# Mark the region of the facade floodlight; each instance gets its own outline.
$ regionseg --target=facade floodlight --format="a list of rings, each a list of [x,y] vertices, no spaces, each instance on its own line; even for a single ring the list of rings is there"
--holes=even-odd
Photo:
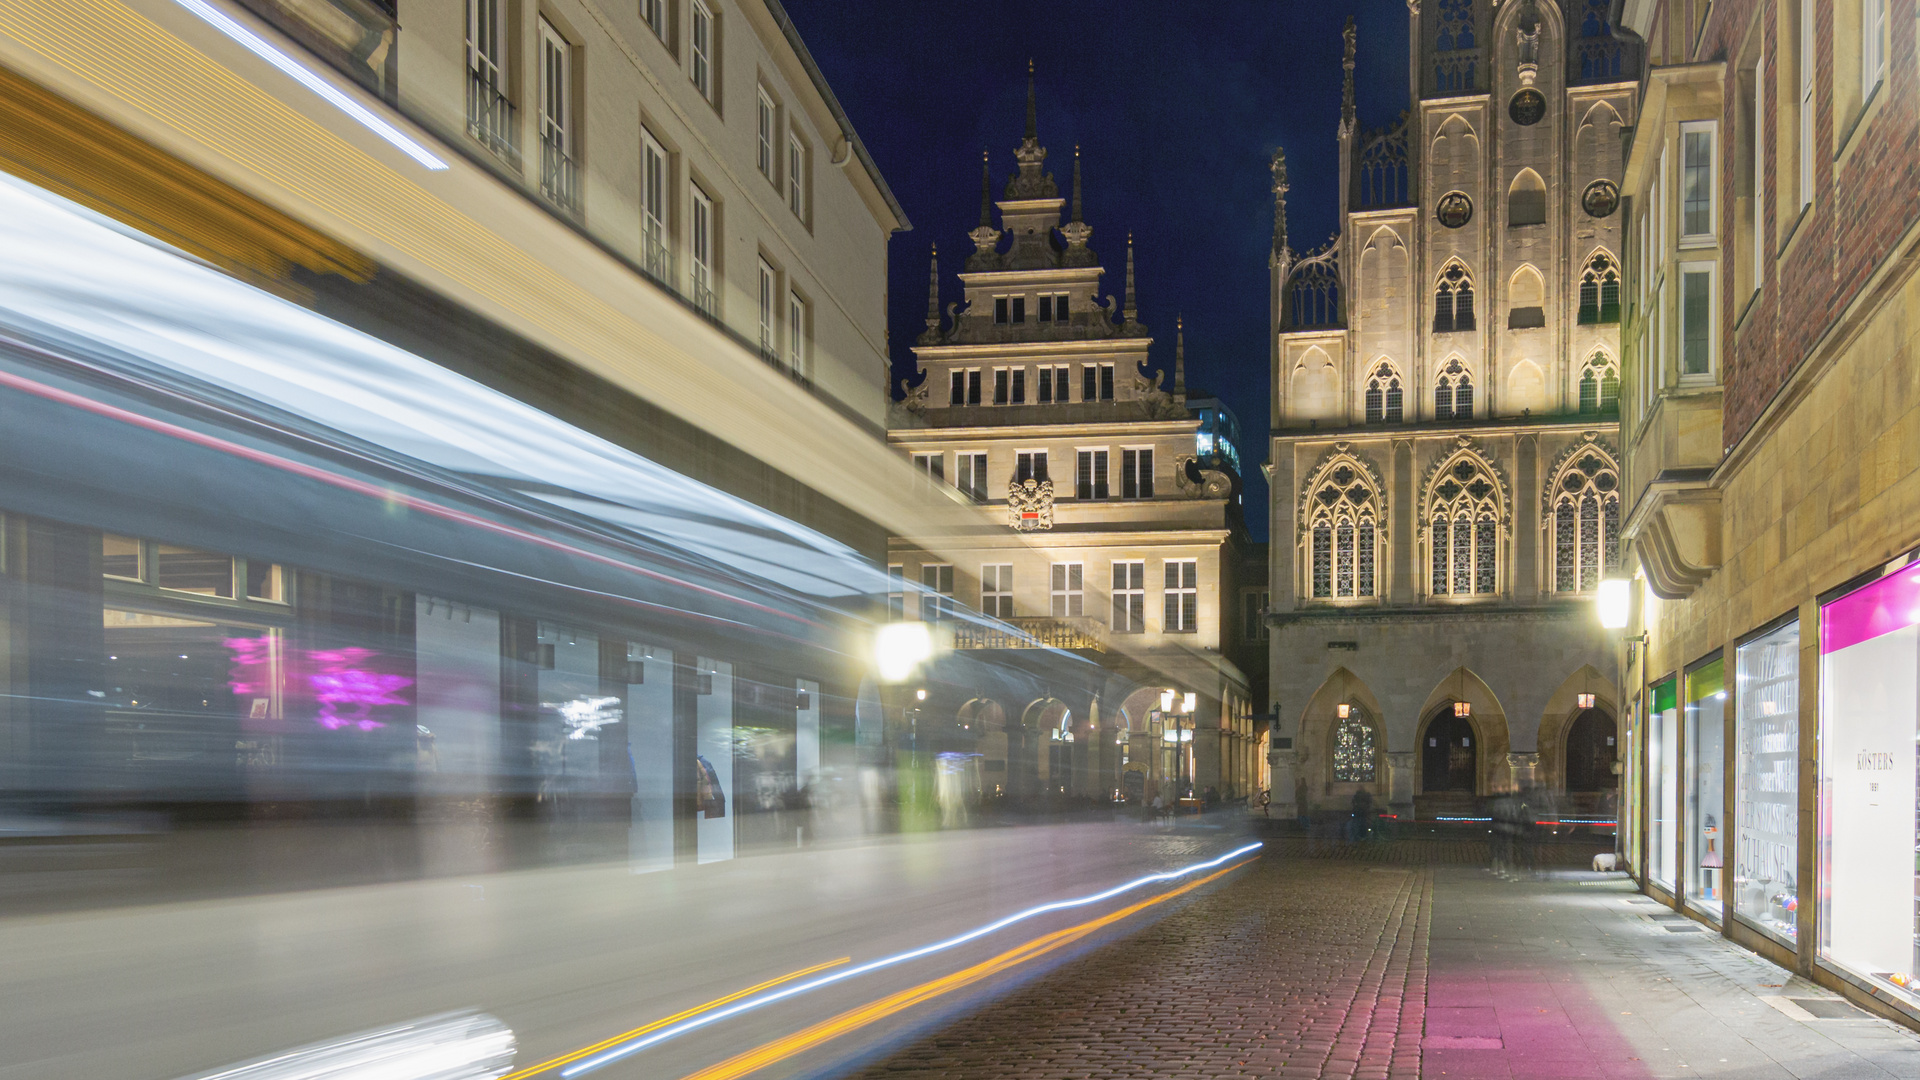
[[[1627,628],[1630,612],[1630,582],[1623,578],[1607,578],[1599,583],[1595,600],[1600,623],[1604,629],[1619,630]]]

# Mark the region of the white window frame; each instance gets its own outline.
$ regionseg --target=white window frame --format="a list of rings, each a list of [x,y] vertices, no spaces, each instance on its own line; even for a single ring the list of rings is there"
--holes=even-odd
[[[1718,263],[1714,261],[1682,262],[1680,267],[1677,305],[1680,327],[1678,361],[1679,380],[1684,385],[1709,384],[1717,379],[1719,342],[1717,281]],[[1686,281],[1691,276],[1706,275],[1707,311],[1707,369],[1703,372],[1686,372],[1685,345],[1687,337],[1686,306]]]
[[[935,480],[945,483],[945,454],[942,450],[935,452],[912,452],[911,459],[915,470],[930,480]]]
[[[804,223],[807,213],[806,182],[809,172],[806,166],[807,156],[805,145],[796,134],[788,132],[788,152],[787,179],[789,208],[795,217]]]
[[[1050,586],[1050,616],[1056,618],[1070,618],[1085,617],[1084,563],[1077,561],[1051,563],[1049,582]]]
[[[467,45],[469,70],[482,77],[486,84],[497,92],[502,92],[506,82],[507,42],[502,12],[503,0],[468,0]]]
[[[938,621],[952,617],[954,594],[954,568],[952,564],[922,564],[920,568],[922,589],[919,607],[919,616],[922,621]]]
[[[538,19],[541,55],[540,72],[539,135],[544,144],[553,134],[559,150],[570,158],[574,157],[574,135],[571,111],[573,104],[571,73],[572,46],[547,19]]]
[[[761,352],[764,359],[771,363],[777,363],[779,358],[777,338],[776,298],[779,294],[778,273],[763,257],[758,262],[758,316]]]
[[[641,206],[643,249],[643,264],[647,271],[663,282],[671,280],[671,251],[668,227],[668,193],[670,189],[670,160],[665,149],[644,126],[642,132],[643,149],[641,187]]]
[[[653,33],[664,41],[666,30],[666,7],[668,0],[640,0],[640,12],[643,21]]]
[[[887,605],[887,616],[889,621],[900,621],[904,620],[906,589],[905,585],[904,564],[890,563],[887,567],[888,582]]]
[[[774,140],[777,127],[777,107],[764,85],[757,87],[756,168],[769,182],[778,185]]]
[[[1198,633],[1198,558],[1163,559],[1163,633]],[[1167,614],[1175,614],[1175,619],[1166,619]]]
[[[1814,202],[1815,105],[1814,95],[1817,58],[1815,34],[1814,0],[1799,0],[1800,29],[1797,53],[1798,61],[1796,74],[1799,82],[1798,149],[1798,208],[1804,209]]]
[[[995,618],[1008,619],[1013,618],[1013,564],[983,564],[981,568],[980,587],[980,609],[982,613]]]
[[[1703,120],[1680,123],[1678,164],[1680,169],[1679,232],[1681,247],[1711,245],[1717,237],[1718,213],[1718,120]],[[1689,168],[1687,161],[1687,143],[1689,136],[1702,136],[1707,140],[1706,188],[1707,198],[1707,229],[1701,232],[1687,232],[1687,194],[1686,181]]]
[[[1885,80],[1888,68],[1888,0],[1861,0],[1860,93],[1860,103],[1865,105]]]
[[[689,185],[691,210],[690,221],[690,285],[695,305],[710,316],[717,316],[717,295],[713,288],[713,248],[715,217],[713,201],[696,182]]]
[[[1112,607],[1111,629],[1116,633],[1146,633],[1146,626],[1144,602],[1145,561],[1118,559],[1110,562],[1110,581],[1115,582],[1110,592]],[[1133,610],[1136,606],[1140,609],[1136,617]]]
[[[789,369],[795,377],[810,378],[808,320],[808,303],[796,292],[788,290],[788,315],[787,336]]]
[[[715,99],[715,73],[714,69],[715,21],[710,7],[702,0],[690,0],[691,13],[690,24],[690,62],[688,68],[691,81],[701,96],[711,104]]]
[[[988,455],[983,451],[959,451],[955,455],[954,488],[978,502],[985,502],[989,496]]]

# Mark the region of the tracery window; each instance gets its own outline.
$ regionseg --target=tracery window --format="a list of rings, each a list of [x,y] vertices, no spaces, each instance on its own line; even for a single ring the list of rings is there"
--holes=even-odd
[[[1473,417],[1473,387],[1470,375],[1459,358],[1454,356],[1442,368],[1435,385],[1435,418],[1439,420],[1467,420]]]
[[[1469,50],[1475,48],[1473,0],[1438,0],[1438,31],[1435,48],[1439,51]]]
[[[1437,333],[1473,330],[1477,327],[1474,312],[1472,280],[1463,265],[1456,261],[1449,264],[1442,273],[1436,287],[1433,331]]]
[[[1591,258],[1582,274],[1579,291],[1580,303],[1576,321],[1582,325],[1616,323],[1620,322],[1620,278],[1617,265],[1609,254],[1600,251]]]
[[[1378,496],[1371,478],[1352,461],[1339,461],[1324,471],[1308,502],[1310,591],[1314,599],[1366,598],[1376,595],[1380,512]]]
[[[1365,411],[1366,423],[1399,423],[1403,417],[1403,390],[1399,376],[1386,361],[1378,364],[1369,378],[1365,393]]]
[[[1474,457],[1461,457],[1439,475],[1429,495],[1428,516],[1430,536],[1431,592],[1435,595],[1490,595],[1498,590],[1500,511],[1497,485],[1484,464]]]
[[[1617,363],[1603,351],[1596,351],[1585,364],[1579,383],[1579,413],[1584,414],[1600,414],[1617,412],[1618,407],[1619,375]]]
[[[1338,722],[1334,732],[1333,749],[1333,778],[1336,782],[1353,783],[1370,783],[1375,781],[1376,767],[1375,738],[1372,728],[1355,714]]]
[[[1620,516],[1618,466],[1603,448],[1593,444],[1573,456],[1554,479],[1548,494],[1554,592],[1585,592],[1595,589],[1601,578],[1618,567],[1618,535]]]

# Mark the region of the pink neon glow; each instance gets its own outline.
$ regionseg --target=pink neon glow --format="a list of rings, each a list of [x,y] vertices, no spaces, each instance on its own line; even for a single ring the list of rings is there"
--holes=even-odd
[[[377,706],[405,706],[412,703],[400,693],[413,684],[413,679],[371,669],[381,654],[359,646],[331,650],[305,650],[289,658],[289,665],[300,673],[288,672],[287,683],[292,687],[304,682],[318,708],[314,722],[331,731],[350,726],[368,732],[387,725],[372,716]],[[230,639],[223,641],[234,655],[229,684],[237,699],[272,697],[276,677],[273,665],[276,642],[269,636]]]
[[[1822,626],[1820,646],[1822,654],[1829,654],[1913,625],[1920,620],[1920,563],[1915,563],[1860,589],[1825,606],[1821,612]]]

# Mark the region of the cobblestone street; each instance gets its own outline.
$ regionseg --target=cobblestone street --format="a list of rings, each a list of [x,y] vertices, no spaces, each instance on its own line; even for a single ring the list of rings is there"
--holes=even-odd
[[[1709,933],[1672,933],[1671,913],[1637,896],[1623,878],[1570,868],[1589,857],[1583,848],[1564,847],[1541,879],[1505,880],[1476,864],[1486,849],[1470,842],[1406,840],[1308,856],[1306,841],[1281,840],[1257,861],[1167,916],[1062,967],[863,1068],[862,1080],[1286,1077],[1388,1079],[1737,1077],[1792,1078],[1920,1077],[1920,1036],[1863,1012]]]

